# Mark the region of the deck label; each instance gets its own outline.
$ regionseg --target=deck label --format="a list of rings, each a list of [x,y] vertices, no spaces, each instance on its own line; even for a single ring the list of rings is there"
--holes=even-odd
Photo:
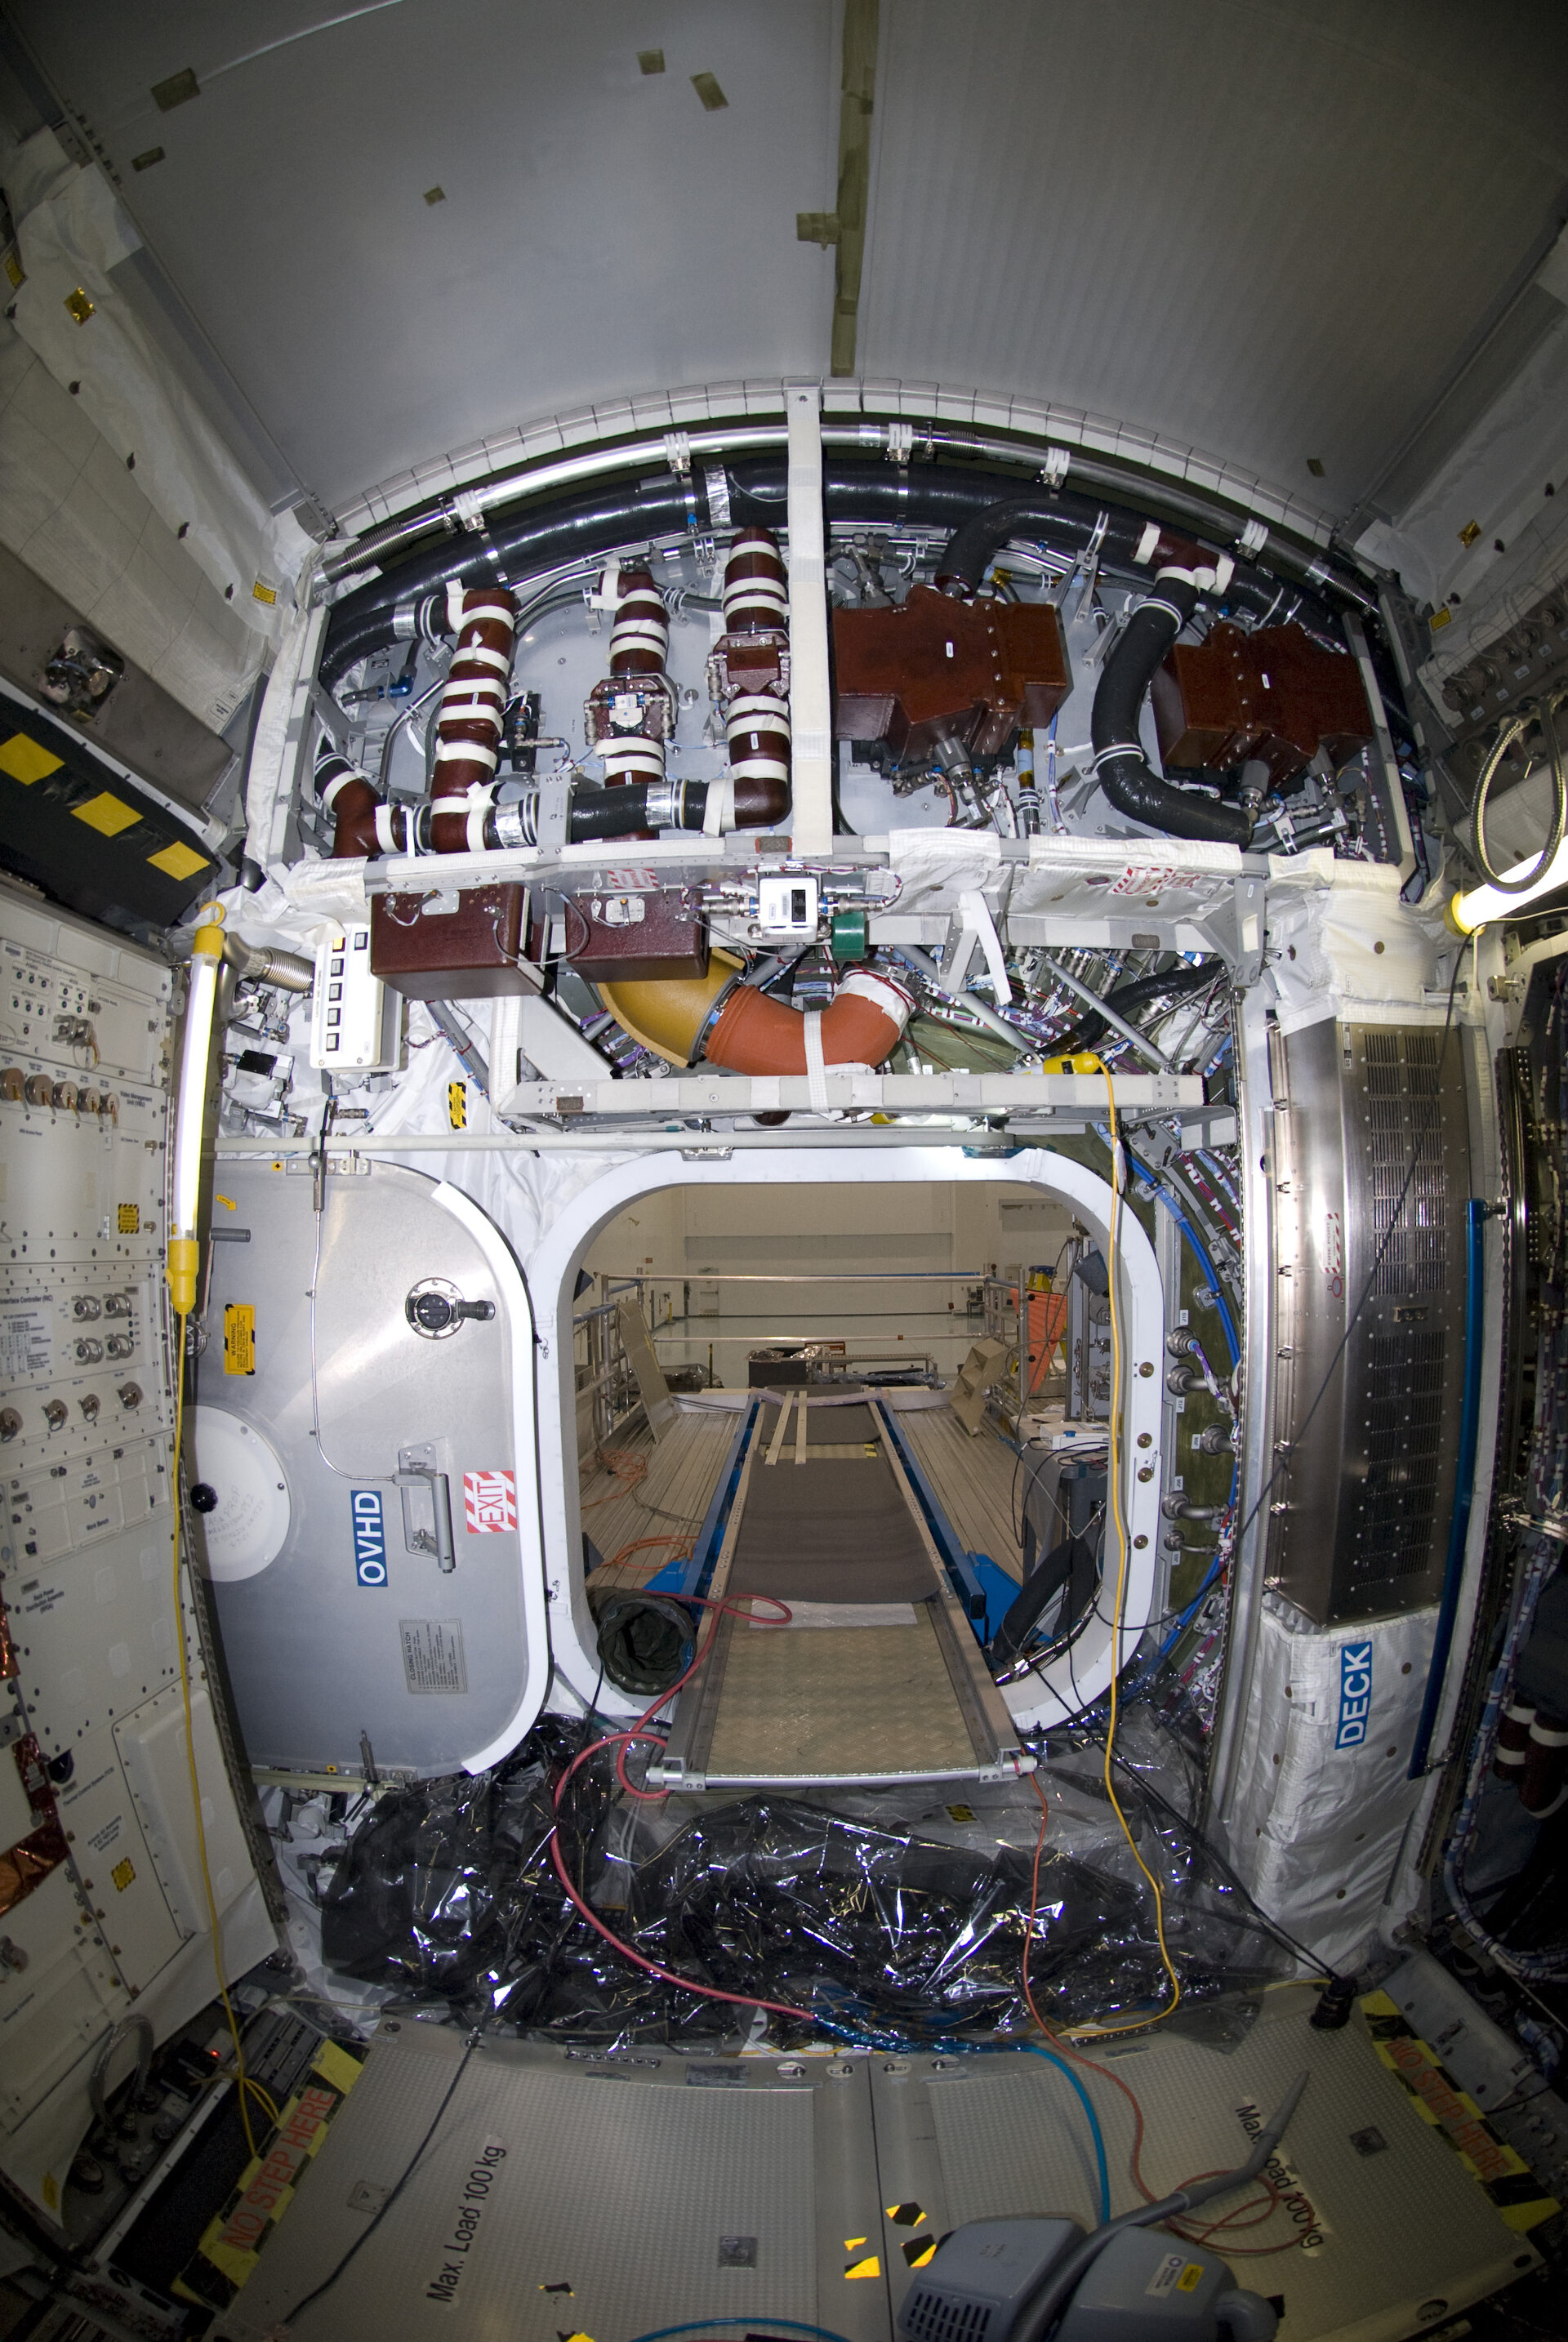
[[[1370,1640],[1340,1646],[1340,1698],[1335,1746],[1337,1750],[1363,1745],[1367,1737],[1373,1666],[1373,1644]]]
[[[425,2287],[424,2298],[448,2309],[456,2307],[459,2287],[489,2205],[499,2170],[508,2153],[504,2143],[488,2137],[461,2183],[458,2201],[441,2247],[439,2266]]]
[[[382,1496],[378,1489],[354,1489],[350,1495],[356,1580],[361,1586],[385,1588],[388,1583]]]

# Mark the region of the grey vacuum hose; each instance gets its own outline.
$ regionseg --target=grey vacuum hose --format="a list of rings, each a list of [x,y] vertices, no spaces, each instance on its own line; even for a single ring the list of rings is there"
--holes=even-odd
[[[1250,816],[1241,808],[1180,787],[1156,775],[1144,757],[1138,733],[1142,704],[1154,673],[1197,604],[1199,586],[1184,574],[1162,569],[1156,577],[1154,593],[1134,611],[1106,662],[1094,700],[1091,726],[1095,774],[1109,803],[1125,816],[1169,836],[1246,846],[1253,826]]]

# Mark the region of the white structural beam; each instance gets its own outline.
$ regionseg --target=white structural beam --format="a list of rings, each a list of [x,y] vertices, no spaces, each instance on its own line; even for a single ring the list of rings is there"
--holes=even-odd
[[[786,385],[788,443],[788,503],[793,800],[792,837],[796,856],[826,856],[832,851],[832,716],[828,648],[820,386],[814,383]]]

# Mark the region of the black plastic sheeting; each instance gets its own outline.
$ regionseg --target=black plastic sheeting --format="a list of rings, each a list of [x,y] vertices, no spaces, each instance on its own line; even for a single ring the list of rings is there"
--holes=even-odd
[[[607,1925],[654,1961],[710,1986],[799,2007],[802,2018],[769,2017],[770,2038],[790,2047],[814,2037],[884,2044],[1016,2038],[1034,2030],[1019,1984],[1033,1865],[1033,1826],[1014,1786],[1006,1813],[964,1805],[930,1808],[931,1787],[841,1799],[838,1810],[766,1792],[713,1807],[695,1798],[627,1812],[609,1793],[609,1760],[600,1756],[570,1785],[562,1850]],[[398,2007],[471,2024],[485,2017],[569,2043],[713,2040],[750,2028],[753,2012],[700,1999],[637,1969],[601,1939],[568,1901],[549,1860],[553,1784],[579,1745],[580,1729],[547,1718],[507,1765],[488,1776],[441,1779],[384,1797],[355,1834],[323,1899],[323,1956],[329,1968],[394,1992]],[[1152,2011],[1165,1997],[1151,1897],[1111,1815],[1089,1746],[1044,1776],[1051,1809],[1031,1958],[1031,1980],[1041,2014],[1053,2025]],[[1166,1940],[1192,2008],[1292,1971],[1228,1873],[1177,1815],[1127,1777],[1117,1791],[1165,1897]],[[918,1797],[927,1827],[901,1818]]]

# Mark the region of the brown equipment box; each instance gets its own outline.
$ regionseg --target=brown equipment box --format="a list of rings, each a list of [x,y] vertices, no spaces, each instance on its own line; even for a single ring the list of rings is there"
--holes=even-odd
[[[527,899],[527,888],[517,883],[491,885],[457,893],[453,909],[433,907],[433,896],[424,892],[380,895],[371,898],[371,964],[373,973],[399,993],[415,999],[438,1000],[520,996],[539,990],[539,975],[519,965]],[[435,896],[434,904],[453,901],[451,896]]]
[[[695,892],[680,886],[574,894],[566,899],[564,947],[577,974],[591,984],[616,984],[669,977],[692,977],[705,975],[708,964],[707,935]]]
[[[884,746],[901,764],[919,765],[936,753],[944,736],[958,740],[973,757],[998,755],[1019,727],[1045,727],[1068,694],[1071,677],[1058,613],[1053,605],[957,600],[924,586],[914,586],[900,607],[836,610],[833,621],[836,678],[834,736]]]
[[[1222,622],[1202,644],[1175,646],[1153,678],[1152,699],[1162,759],[1167,769],[1227,768],[1253,758],[1265,762],[1275,787],[1292,780],[1323,747],[1336,769],[1362,752],[1373,734],[1361,675],[1353,657],[1323,648],[1296,625],[1263,628],[1251,634]]]

